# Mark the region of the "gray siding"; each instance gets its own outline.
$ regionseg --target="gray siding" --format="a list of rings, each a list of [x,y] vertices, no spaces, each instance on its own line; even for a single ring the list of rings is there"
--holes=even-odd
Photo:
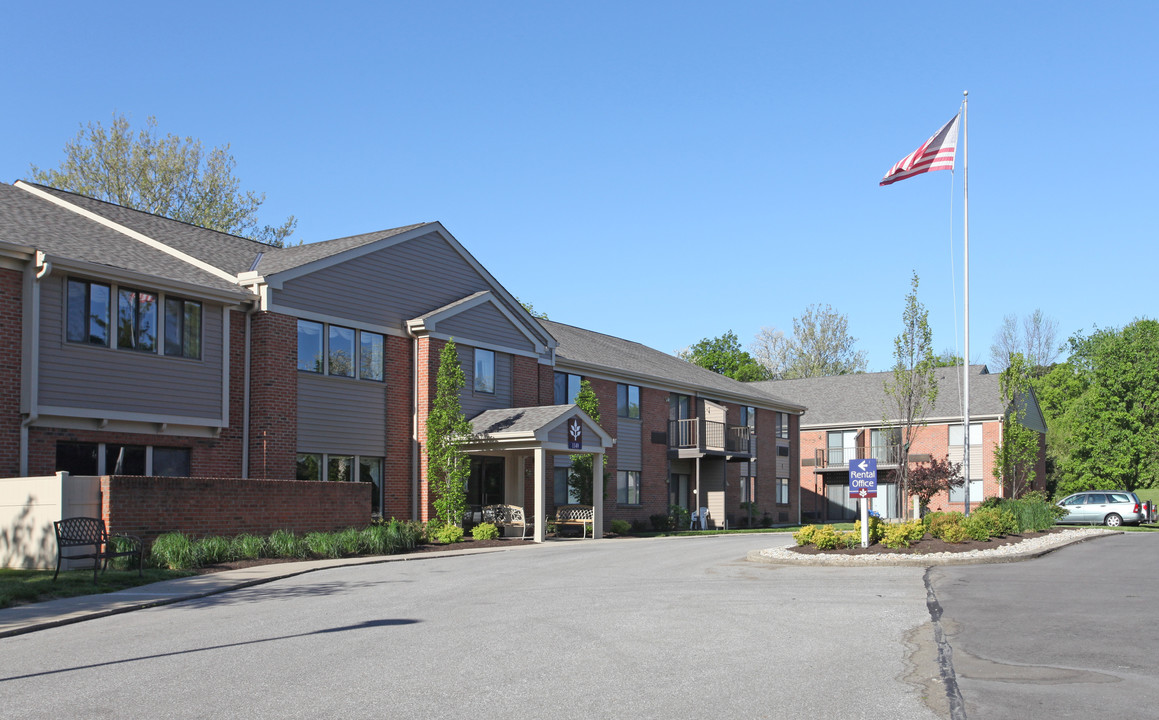
[[[39,404],[44,405],[110,411],[199,418],[218,424],[223,413],[222,333],[224,308],[203,301],[203,332],[201,361],[73,343],[65,341],[64,277],[50,276],[41,282],[41,298]]]
[[[513,390],[513,367],[512,356],[495,351],[495,394],[480,393],[474,392],[474,347],[456,344],[457,349],[466,379],[460,398],[463,413],[468,419],[473,418],[485,410],[507,408],[512,406]]]
[[[637,419],[617,418],[617,464],[619,470],[632,470],[637,471],[642,470],[642,421]]]
[[[534,351],[534,346],[520,330],[511,324],[510,320],[493,305],[489,303],[484,303],[475,307],[442,321],[437,324],[438,333],[451,336],[456,339],[472,340],[530,352]]]
[[[384,383],[298,373],[298,407],[297,450],[304,452],[359,455],[380,457],[386,455],[386,387]]]
[[[360,323],[380,325],[403,330],[406,320],[413,319],[463,298],[475,292],[492,289],[481,275],[446,241],[436,233],[431,233],[285,282],[282,289],[273,291],[273,302],[280,306],[331,315]]]

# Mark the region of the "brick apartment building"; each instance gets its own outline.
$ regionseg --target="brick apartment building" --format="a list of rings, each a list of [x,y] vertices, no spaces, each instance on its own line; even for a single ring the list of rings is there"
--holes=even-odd
[[[466,416],[475,422],[468,501],[475,506],[499,502],[536,507],[540,520],[558,504],[569,504],[565,470],[576,451],[606,457],[610,479],[596,518],[645,522],[670,506],[708,507],[713,525],[737,523],[751,511],[780,523],[796,520],[799,471],[798,421],[804,407],[633,342],[535,318],[439,223],[425,223],[294,247],[278,248],[43,186],[19,182],[0,186],[0,312],[6,380],[0,400],[0,477],[48,475],[58,471],[102,478],[102,492],[124,503],[146,495],[179,526],[179,508],[195,508],[211,497],[236,498],[231,522],[249,529],[248,519],[271,510],[260,500],[264,492],[298,508],[278,510],[267,523],[295,512],[324,527],[318,493],[287,483],[348,482],[337,503],[345,514],[425,519],[431,515],[423,446],[440,350],[453,338],[468,381],[460,398]],[[601,402],[599,426],[572,404],[581,378],[590,381]],[[564,425],[582,426],[582,447],[569,446]]]
[[[883,383],[893,375],[888,372],[751,383],[761,389],[809,407],[800,425],[800,506],[803,520],[852,521],[858,512],[857,500],[849,497],[849,462],[869,457],[877,460],[879,489],[877,498],[870,501],[872,509],[889,518],[899,517],[904,499],[900,495],[896,476],[900,456],[901,430],[886,420],[891,416]],[[1001,441],[1009,409],[1002,401],[999,375],[989,373],[984,365],[970,366],[970,505],[975,508],[986,497],[1010,495],[1010,489],[994,477],[994,449]],[[917,432],[910,449],[910,464],[948,457],[951,462],[961,463],[964,456],[961,368],[949,367],[937,369],[938,398]],[[1032,393],[1019,399],[1025,410],[1023,423],[1040,434],[1034,489],[1045,489],[1045,421]],[[965,486],[932,498],[930,510],[965,510]]]

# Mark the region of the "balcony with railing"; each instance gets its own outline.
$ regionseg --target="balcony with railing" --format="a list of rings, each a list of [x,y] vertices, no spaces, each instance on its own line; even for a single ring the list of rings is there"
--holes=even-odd
[[[841,447],[827,448],[817,448],[816,453],[816,466],[820,468],[833,467],[831,468],[848,467],[851,461],[865,459],[877,459],[879,468],[898,465],[901,457],[901,444],[883,444],[867,447],[845,448]]]
[[[717,455],[750,457],[750,428],[746,426],[735,426],[720,422],[703,420],[703,418],[686,419],[669,421],[668,443],[669,449],[677,457],[692,457],[709,454]]]

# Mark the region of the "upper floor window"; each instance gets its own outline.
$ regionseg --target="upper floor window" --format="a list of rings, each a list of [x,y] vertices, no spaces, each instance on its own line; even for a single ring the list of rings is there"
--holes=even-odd
[[[570,404],[574,404],[579,393],[582,376],[561,372],[555,372],[554,377],[554,404],[559,405]]]
[[[617,408],[619,417],[632,418],[640,418],[640,387],[633,385],[617,384]]]
[[[691,419],[692,404],[691,396],[680,394],[672,394],[670,402],[674,404],[673,412],[677,420]]]
[[[963,446],[965,438],[962,424],[949,425],[949,440],[948,444],[951,446]],[[972,447],[980,447],[982,442],[982,424],[971,423],[969,440]]]
[[[380,381],[384,380],[384,338],[381,334],[299,319],[297,335],[298,342],[297,367],[300,371],[343,377],[357,377],[368,380]]]
[[[789,413],[776,412],[776,437],[787,439],[790,437],[790,417]]]
[[[495,356],[494,351],[477,348],[474,351],[474,391],[482,393],[493,394],[495,390]]]
[[[157,346],[157,294],[121,287],[118,291],[118,312],[117,347],[155,353]]]
[[[67,336],[68,341],[108,346],[110,339],[110,306],[111,292],[110,285],[80,280],[68,279]]]
[[[167,297],[165,301],[165,355],[195,359],[201,359],[201,341],[202,307],[201,303],[177,298]]]
[[[755,407],[747,406],[740,406],[740,424],[749,428],[750,432],[755,431],[756,417],[756,411]]]

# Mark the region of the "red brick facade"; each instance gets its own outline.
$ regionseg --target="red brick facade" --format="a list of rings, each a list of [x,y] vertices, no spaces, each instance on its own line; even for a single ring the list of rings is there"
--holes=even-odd
[[[251,415],[249,445],[249,478],[291,479],[296,477],[297,431],[297,323],[295,318],[271,312],[253,313],[251,324]]]
[[[412,440],[413,422],[411,408],[414,383],[414,340],[395,336],[385,336],[387,406],[386,429],[386,454],[384,472],[384,482],[383,517],[411,518],[413,511],[412,459],[417,448]]]
[[[0,476],[18,476],[20,471],[21,386],[22,358],[21,340],[23,321],[23,272],[0,268]]]

